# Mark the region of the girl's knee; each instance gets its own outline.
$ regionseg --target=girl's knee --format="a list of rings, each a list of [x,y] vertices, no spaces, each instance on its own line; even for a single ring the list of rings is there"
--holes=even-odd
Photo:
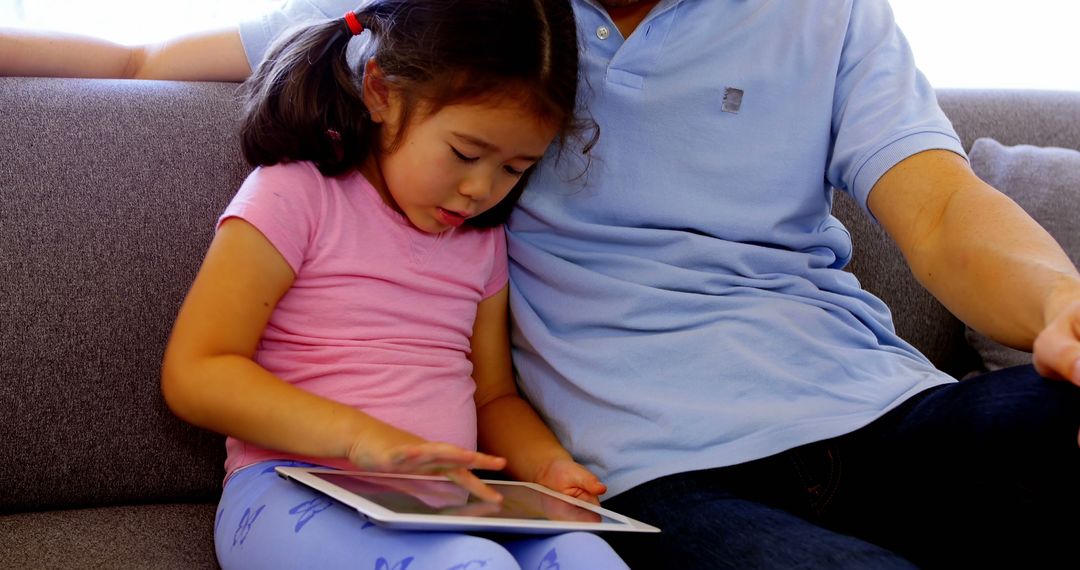
[[[546,541],[555,547],[567,551],[592,551],[597,550],[601,551],[609,549],[607,542],[597,535],[589,532],[568,532],[570,533],[559,534],[551,537]]]
[[[507,549],[511,551],[523,568],[559,568],[563,570],[595,569],[606,570],[619,570],[628,568],[607,542],[596,534],[584,532],[572,532],[543,538],[526,539],[507,544]]]
[[[434,564],[420,564],[422,569],[469,570],[520,570],[522,567],[511,553],[502,545],[490,539],[468,535],[446,535],[446,540],[437,541],[437,544],[430,544],[424,551],[423,558]]]

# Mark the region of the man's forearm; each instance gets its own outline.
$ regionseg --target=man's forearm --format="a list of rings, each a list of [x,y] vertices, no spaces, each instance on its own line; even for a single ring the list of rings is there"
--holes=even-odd
[[[957,316],[978,330],[1009,346],[1029,350],[1036,336],[1070,300],[1080,299],[1080,276],[1068,257],[1053,238],[1008,197],[976,179],[968,182],[972,186],[959,188],[949,201],[933,231],[914,243],[909,258],[916,277]]]
[[[97,38],[64,33],[10,28],[0,28],[0,75],[9,76],[127,78],[136,48],[121,45]]]
[[[869,208],[901,249],[918,280],[951,311],[968,324],[1004,344],[1029,350],[1036,336],[1045,328],[1051,318],[1072,300],[1080,299],[1080,274],[1054,239],[1013,201],[975,176],[963,158],[949,151],[927,151],[905,159],[882,177],[869,195]]]
[[[244,81],[251,71],[238,29],[231,27],[181,36],[158,43],[139,46],[125,46],[97,38],[54,32],[0,28],[0,75],[48,77],[114,78],[219,81]]]

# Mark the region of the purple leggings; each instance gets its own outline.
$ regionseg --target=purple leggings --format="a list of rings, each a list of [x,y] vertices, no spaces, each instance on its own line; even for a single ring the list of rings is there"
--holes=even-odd
[[[215,520],[215,542],[218,561],[224,569],[249,568],[347,568],[375,570],[627,569],[626,565],[603,539],[591,533],[576,532],[549,536],[507,535],[491,538],[461,533],[392,530],[373,525],[351,510],[317,492],[278,476],[273,468],[280,465],[307,465],[289,461],[268,461],[248,467],[234,474],[226,483]]]

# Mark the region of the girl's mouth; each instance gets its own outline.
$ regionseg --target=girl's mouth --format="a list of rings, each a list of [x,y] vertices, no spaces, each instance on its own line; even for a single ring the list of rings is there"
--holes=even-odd
[[[438,207],[437,210],[440,218],[442,222],[450,226],[457,227],[461,225],[465,222],[466,218],[465,216],[457,212]]]

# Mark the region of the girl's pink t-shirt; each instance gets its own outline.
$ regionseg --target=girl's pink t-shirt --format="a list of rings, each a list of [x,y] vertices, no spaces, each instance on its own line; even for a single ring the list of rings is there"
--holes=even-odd
[[[305,390],[344,403],[423,438],[475,449],[477,436],[472,367],[467,357],[478,303],[497,292],[508,282],[503,228],[479,229],[463,226],[438,234],[423,233],[384,203],[370,183],[358,172],[331,179],[321,175],[311,162],[294,162],[258,168],[248,177],[217,223],[236,216],[250,223],[270,241],[295,272],[295,281],[276,306],[258,346],[254,360],[283,380]],[[298,459],[332,467],[355,468],[345,460],[302,457],[265,449],[231,437],[227,439],[226,473],[268,459]]]

